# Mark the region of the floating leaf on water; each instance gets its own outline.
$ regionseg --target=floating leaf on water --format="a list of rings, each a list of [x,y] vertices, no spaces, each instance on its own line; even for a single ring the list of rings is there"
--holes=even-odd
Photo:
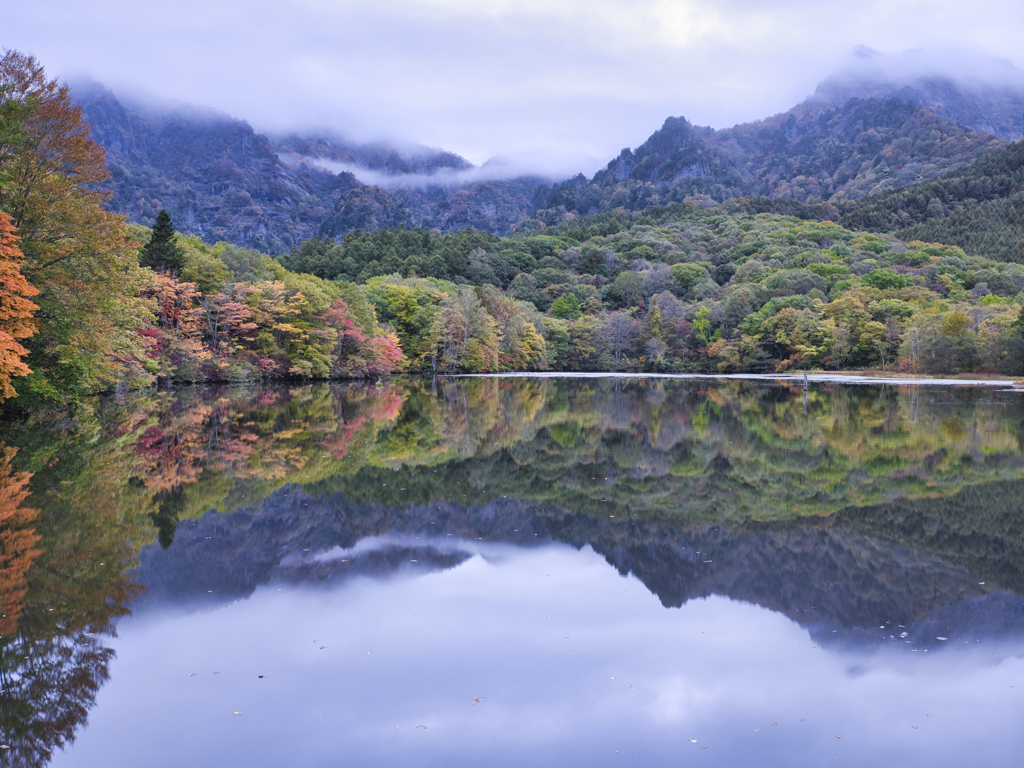
[[[910,726],[914,729],[918,729],[918,726],[914,725],[916,726]]]

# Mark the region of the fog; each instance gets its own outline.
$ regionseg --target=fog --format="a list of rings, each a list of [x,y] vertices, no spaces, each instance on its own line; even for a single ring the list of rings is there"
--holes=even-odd
[[[39,0],[5,8],[1,45],[35,54],[51,74],[66,78],[87,74],[119,92],[148,92],[229,112],[265,132],[326,129],[363,141],[387,137],[446,148],[479,165],[500,154],[516,167],[542,168],[555,177],[598,170],[625,146],[636,147],[671,114],[718,129],[783,111],[811,94],[820,80],[849,63],[858,44],[892,56],[907,50],[964,51],[1022,65],[1018,32],[1024,24],[1024,5],[986,0],[968,6],[948,0],[845,3],[802,0],[698,2],[694,0],[580,0],[473,3],[468,0],[302,0],[285,4],[264,0],[236,3],[183,0],[169,7],[119,0],[72,5],[63,0]]]
[[[944,50],[914,50],[893,54],[886,54],[858,45],[829,78],[840,81],[864,79],[885,80],[901,85],[911,85],[925,78],[938,77],[950,80],[967,89],[998,89],[1005,88],[1024,91],[1024,71],[1005,58],[954,49]]]
[[[281,156],[283,161],[290,164],[301,163],[318,166],[334,173],[350,172],[362,183],[391,189],[398,188],[423,189],[429,187],[440,187],[455,188],[467,183],[477,183],[527,177],[532,177],[555,181],[561,181],[573,174],[567,168],[563,170],[555,163],[545,165],[538,163],[517,162],[503,157],[491,158],[480,166],[462,170],[441,168],[429,174],[415,173],[395,175],[353,164],[338,162],[323,158]],[[405,157],[410,153],[402,153]]]

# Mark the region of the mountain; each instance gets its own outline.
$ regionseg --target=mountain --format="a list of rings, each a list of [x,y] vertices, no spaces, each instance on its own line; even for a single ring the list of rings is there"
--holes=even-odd
[[[469,227],[499,234],[535,229],[618,208],[634,211],[689,200],[713,204],[733,198],[754,196],[812,204],[830,203],[848,211],[858,200],[933,179],[968,164],[1024,136],[1024,73],[1008,64],[978,59],[957,68],[958,62],[915,54],[888,58],[862,48],[851,65],[823,81],[812,96],[783,114],[721,130],[695,126],[682,117],[670,117],[643,145],[623,151],[589,179],[581,174],[560,183],[490,164],[477,168],[454,153],[415,145],[399,146],[386,142],[358,143],[332,133],[259,134],[246,122],[212,110],[180,105],[151,105],[123,100],[95,82],[74,88],[96,138],[107,150],[113,196],[109,207],[140,223],[151,224],[160,208],[167,208],[179,230],[211,242],[222,240],[276,254],[287,252],[313,236],[335,241],[356,230],[431,228],[446,233]]]
[[[1024,72],[1007,62],[983,57],[915,52],[890,57],[859,47],[845,67],[822,82],[807,100],[787,111],[765,119],[719,131],[691,125],[684,117],[672,117],[640,147],[623,151],[590,180],[580,175],[557,186],[535,218],[549,224],[618,207],[633,211],[705,196],[717,202],[740,196],[756,196],[801,202],[845,204],[937,177],[1024,138]]]
[[[210,109],[178,104],[151,104],[122,100],[97,82],[75,85],[74,94],[92,128],[92,135],[106,150],[112,196],[108,207],[139,223],[151,226],[162,207],[169,211],[178,231],[212,242],[225,241],[274,254],[284,253],[317,234],[333,237],[354,229],[424,226],[449,231],[470,227],[507,233],[535,209],[531,195],[547,182],[538,177],[523,180],[464,182],[461,174],[474,171],[474,166],[456,154],[417,145],[398,147],[382,142],[359,144],[331,134],[265,136],[254,131],[248,123]],[[371,187],[359,181],[353,171],[378,181]]]
[[[740,196],[759,196],[811,203],[849,201],[940,175],[1007,145],[1006,140],[959,125],[928,108],[896,98],[852,98],[836,108],[820,101],[807,102],[777,116],[719,131],[692,125],[682,117],[668,118],[662,128],[634,150],[625,149],[589,181],[580,176],[562,184],[550,193],[545,208],[534,215],[547,225],[566,219],[567,214],[586,215],[617,207],[636,210],[704,195],[717,202]]]
[[[896,55],[884,55],[862,46],[855,50],[848,65],[819,84],[810,101],[840,106],[852,98],[898,98],[919,104],[956,123],[1012,141],[1024,139],[1024,72],[1004,60],[961,54],[912,51]]]
[[[104,87],[94,83],[76,86],[73,91],[92,127],[93,138],[104,146],[111,175],[109,185],[113,193],[109,207],[139,223],[151,225],[161,208],[169,210],[178,230],[214,242],[221,240],[280,253],[312,235],[344,188],[358,184],[350,174],[336,175],[313,166],[283,163],[266,137],[257,133],[246,123],[215,111],[187,106],[158,107],[122,102]]]

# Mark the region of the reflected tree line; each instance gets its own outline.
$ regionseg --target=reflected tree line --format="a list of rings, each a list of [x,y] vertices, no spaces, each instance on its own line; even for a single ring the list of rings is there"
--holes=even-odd
[[[193,389],[99,401],[59,419],[44,413],[5,430],[0,451],[0,739],[3,765],[41,765],[81,727],[107,674],[115,625],[140,592],[136,568],[141,547],[151,542],[173,552],[182,522],[259,508],[269,499],[293,492],[319,502],[335,531],[341,506],[353,536],[412,526],[424,510],[448,510],[456,533],[459,510],[514,503],[532,529],[579,546],[590,544],[622,572],[635,572],[669,606],[720,589],[728,573],[739,596],[788,612],[814,605],[817,596],[789,599],[741,594],[744,572],[778,573],[771,594],[798,594],[809,573],[780,566],[780,551],[842,549],[830,562],[834,589],[865,580],[859,565],[903,547],[921,559],[919,596],[929,588],[946,602],[977,595],[957,573],[985,573],[993,584],[1024,592],[1024,542],[1017,519],[1022,508],[1024,408],[1017,394],[970,388],[801,386],[768,381],[482,378],[396,381],[383,385],[309,386],[290,389]],[[900,576],[856,585],[850,614],[831,618],[856,624],[856,605],[897,607]],[[701,568],[692,553],[718,540],[722,566],[717,576]]]

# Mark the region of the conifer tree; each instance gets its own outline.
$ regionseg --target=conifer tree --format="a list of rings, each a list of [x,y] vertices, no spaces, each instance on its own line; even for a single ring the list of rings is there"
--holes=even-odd
[[[179,273],[184,264],[184,251],[175,243],[175,233],[170,215],[163,209],[159,213],[154,224],[150,241],[140,252],[140,265],[150,267],[156,271],[168,271],[175,275]]]

